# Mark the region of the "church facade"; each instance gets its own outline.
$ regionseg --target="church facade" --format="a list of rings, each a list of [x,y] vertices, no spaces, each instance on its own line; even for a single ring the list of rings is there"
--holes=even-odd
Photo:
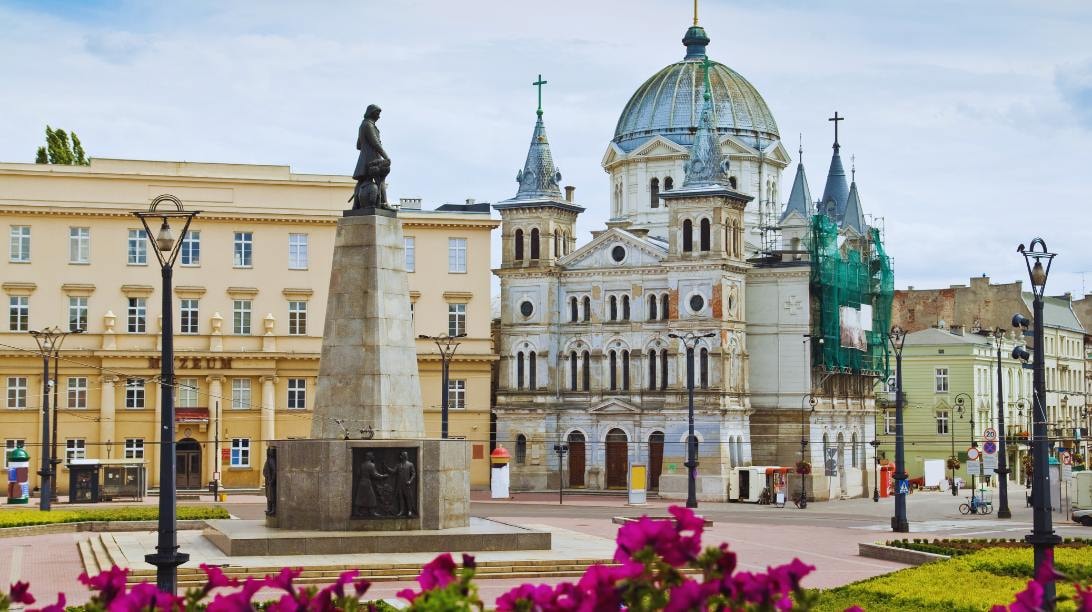
[[[865,222],[856,189],[846,187],[837,142],[825,199],[813,203],[800,165],[787,203],[782,205],[778,185],[792,159],[782,144],[774,117],[756,89],[733,69],[707,59],[708,35],[696,23],[684,35],[685,57],[649,78],[627,102],[601,163],[611,182],[610,221],[585,244],[577,244],[573,226],[582,211],[554,165],[540,107],[516,196],[493,205],[502,217],[501,309],[496,348],[500,356],[495,405],[497,440],[513,447],[512,484],[515,491],[565,487],[596,489],[626,488],[631,464],[647,465],[649,487],[669,499],[686,497],[689,375],[692,379],[699,500],[726,500],[742,486],[732,468],[751,465],[794,466],[801,458],[817,466],[807,484],[810,498],[862,495],[871,470],[875,412],[872,383],[884,373],[870,367],[844,367],[825,358],[824,309],[818,302],[822,281],[815,272],[817,217],[840,236],[836,249],[868,248],[873,234]],[[866,353],[875,358],[875,333],[867,332]],[[839,343],[840,329],[828,341]]]

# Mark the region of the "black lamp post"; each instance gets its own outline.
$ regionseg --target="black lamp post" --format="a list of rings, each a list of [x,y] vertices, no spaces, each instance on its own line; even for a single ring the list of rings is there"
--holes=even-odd
[[[997,414],[998,436],[998,465],[995,471],[998,475],[999,483],[999,495],[1000,499],[997,517],[1003,519],[1011,518],[1011,512],[1008,503],[1008,473],[1007,448],[1003,394],[1002,349],[1004,338],[1004,331],[1000,328],[996,328],[993,335],[996,347],[997,363],[996,375],[997,379]]]
[[[567,443],[558,443],[553,446],[553,450],[557,454],[559,463],[559,505],[563,504],[564,472],[564,455],[569,451],[569,447]]]
[[[977,441],[975,437],[975,429],[973,399],[968,393],[961,393],[956,396],[957,411],[959,418],[963,418],[965,410],[969,417],[970,439],[970,448],[977,448]],[[972,495],[974,495],[976,485],[974,473],[968,468],[968,472],[971,478],[971,487]],[[968,407],[964,400],[971,400],[972,405]],[[954,445],[953,443],[953,458],[955,458]],[[954,441],[954,427],[952,427],[953,439]],[[956,492],[953,484],[953,496]],[[969,456],[966,462],[970,463]]]
[[[683,335],[668,333],[669,338],[681,340],[686,348],[687,364],[688,418],[687,461],[684,465],[688,468],[688,490],[686,508],[698,508],[698,503],[696,497],[696,470],[698,466],[697,451],[697,442],[694,430],[694,368],[695,348],[700,339],[715,337],[716,333],[696,334],[691,331]]]
[[[873,501],[878,503],[879,499],[878,478],[879,466],[878,448],[881,444],[878,437],[870,441],[869,444],[873,448],[874,456],[874,482]]]
[[[805,394],[801,400],[801,438],[800,442],[801,446],[801,463],[807,462],[807,455],[806,450],[809,443],[807,424],[804,407],[805,401],[809,403],[813,413],[817,404],[816,398],[809,394]],[[806,481],[810,473],[799,473],[801,480],[799,506],[802,509],[807,509]]]
[[[38,346],[43,360],[42,401],[42,441],[40,479],[40,511],[51,511],[51,502],[56,486],[56,467],[58,463],[53,457],[55,445],[51,448],[49,441],[50,429],[50,405],[49,396],[57,381],[49,377],[49,361],[58,355],[63,341],[68,334],[77,332],[64,332],[57,326],[30,331]],[[53,416],[55,422],[56,412]]]
[[[172,284],[173,266],[181,250],[179,246],[184,240],[190,224],[199,211],[185,211],[180,200],[172,195],[164,194],[155,198],[147,211],[133,212],[141,220],[161,267],[163,289],[161,307],[163,321],[160,384],[161,403],[160,426],[160,454],[158,540],[155,553],[145,555],[145,561],[157,567],[157,587],[162,592],[173,594],[177,591],[177,567],[189,560],[189,554],[178,552],[176,517],[176,485],[175,474],[176,464],[174,428],[175,424],[173,344],[173,307]],[[182,231],[176,240],[170,224],[172,219],[182,223]],[[149,219],[160,222],[160,228],[153,239]],[[165,205],[166,210],[159,210],[160,205]]]
[[[1052,520],[1049,499],[1048,443],[1046,425],[1046,405],[1044,326],[1044,292],[1052,261],[1056,254],[1048,252],[1045,242],[1040,238],[1034,238],[1027,249],[1022,243],[1017,250],[1024,256],[1033,295],[1033,377],[1032,486],[1033,530],[1024,540],[1033,544],[1035,569],[1037,577],[1044,565],[1053,561],[1053,547],[1062,540],[1052,529]],[[1045,604],[1052,610],[1056,592],[1054,581],[1048,578],[1043,584]],[[1013,317],[1013,326],[1025,329],[1029,326],[1028,320],[1018,314]],[[1013,357],[1025,361],[1029,355],[1027,349],[1017,346],[1013,351]]]
[[[467,334],[460,334],[453,336],[442,334],[438,336],[418,335],[420,339],[434,341],[440,353],[442,363],[441,384],[441,439],[448,439],[449,381],[449,365],[455,352],[460,344],[457,339],[464,338]]]
[[[909,525],[907,515],[906,499],[909,489],[908,476],[905,466],[904,431],[904,420],[903,407],[905,401],[902,382],[902,355],[905,341],[906,333],[899,325],[891,327],[888,337],[896,358],[896,425],[895,440],[896,444],[895,471],[893,475],[895,483],[895,515],[891,518],[892,531],[904,533],[909,532]]]

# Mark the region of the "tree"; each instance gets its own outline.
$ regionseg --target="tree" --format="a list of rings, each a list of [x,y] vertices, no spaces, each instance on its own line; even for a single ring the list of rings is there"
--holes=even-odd
[[[37,148],[35,163],[42,164],[73,165],[89,165],[90,161],[87,157],[78,136],[73,132],[69,142],[69,134],[62,129],[53,130],[48,124],[45,131],[46,135],[46,145]]]

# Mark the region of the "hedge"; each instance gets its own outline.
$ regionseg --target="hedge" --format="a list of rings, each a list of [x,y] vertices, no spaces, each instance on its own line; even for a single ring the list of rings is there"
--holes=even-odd
[[[965,555],[988,548],[1004,548],[1021,549],[1026,548],[1027,544],[1023,539],[931,539],[916,538],[887,541],[885,545],[894,547],[955,557]],[[1077,538],[1065,538],[1058,548],[1080,548],[1092,545],[1092,540]]]
[[[150,521],[158,519],[158,508],[153,506],[145,507],[129,507],[94,509],[61,509],[44,512],[34,509],[8,509],[0,510],[0,528],[91,521]],[[178,520],[226,519],[231,517],[224,508],[209,506],[180,506],[177,510]]]

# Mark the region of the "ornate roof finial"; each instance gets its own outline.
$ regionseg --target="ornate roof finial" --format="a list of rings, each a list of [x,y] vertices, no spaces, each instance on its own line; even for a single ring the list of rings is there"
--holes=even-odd
[[[525,163],[524,168],[517,173],[516,179],[519,184],[517,195],[511,200],[540,200],[563,201],[560,188],[561,174],[554,165],[544,126],[541,99],[542,85],[547,83],[540,74],[537,80],[532,84],[538,88],[538,100],[537,117]]]
[[[802,132],[798,133],[799,141],[798,155],[799,161],[802,161],[803,150],[802,145]]]
[[[854,154],[852,155],[851,156],[851,182],[855,182],[855,154]]]
[[[843,117],[839,117],[838,113],[836,110],[833,117],[827,120],[834,122],[834,126],[835,130],[834,134],[835,135],[833,148],[838,149],[840,146],[838,138],[838,122],[846,119]]]
[[[726,184],[724,177],[727,170],[727,164],[722,158],[713,112],[714,112],[711,93],[711,84],[709,73],[712,62],[706,57],[702,60],[704,88],[703,101],[699,124],[686,166],[683,187],[702,187]]]
[[[693,24],[686,32],[682,41],[687,49],[684,59],[698,59],[706,57],[706,48],[710,41],[704,29],[699,25],[698,16],[698,0],[694,0],[693,17]]]
[[[537,87],[538,91],[538,101],[537,114],[540,118],[543,114],[542,105],[542,86],[548,83],[548,82],[542,79],[542,75],[540,73],[538,76],[538,80],[531,84]]]
[[[699,26],[698,13],[698,0],[694,0],[693,15],[693,26]]]

